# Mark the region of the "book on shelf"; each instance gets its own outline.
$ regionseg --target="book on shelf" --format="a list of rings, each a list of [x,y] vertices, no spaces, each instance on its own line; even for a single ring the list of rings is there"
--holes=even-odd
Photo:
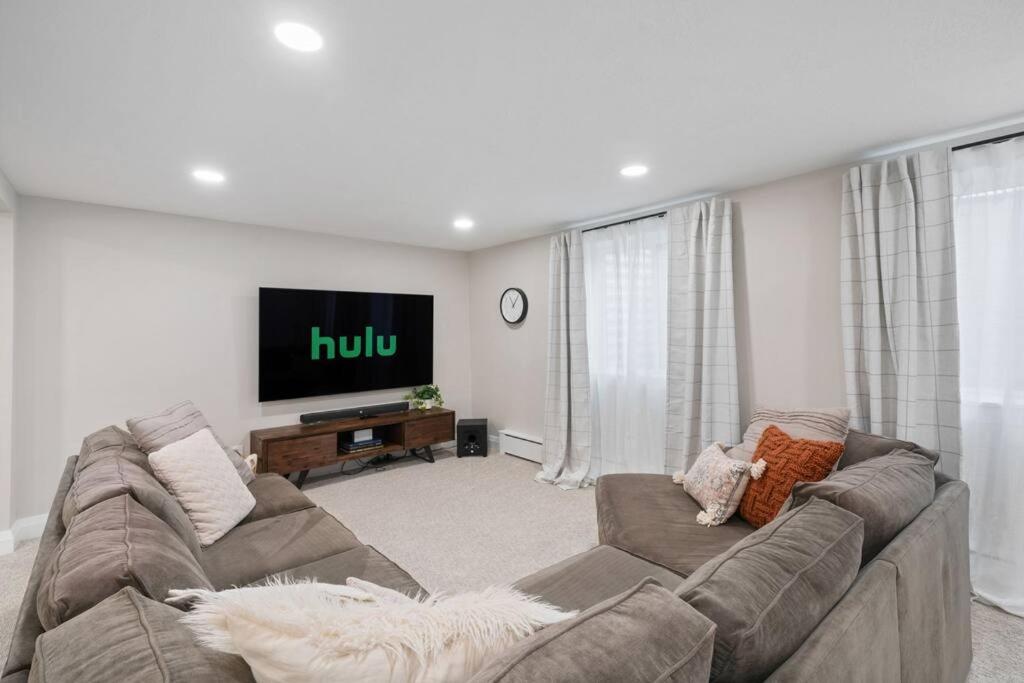
[[[342,451],[349,453],[372,449],[380,446],[383,442],[380,438],[375,438],[358,442],[343,443],[341,447]]]

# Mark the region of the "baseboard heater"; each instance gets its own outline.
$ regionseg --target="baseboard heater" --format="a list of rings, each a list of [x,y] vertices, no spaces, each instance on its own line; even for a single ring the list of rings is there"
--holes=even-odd
[[[529,460],[538,463],[542,462],[542,441],[535,437],[511,430],[499,430],[499,447],[501,452]]]

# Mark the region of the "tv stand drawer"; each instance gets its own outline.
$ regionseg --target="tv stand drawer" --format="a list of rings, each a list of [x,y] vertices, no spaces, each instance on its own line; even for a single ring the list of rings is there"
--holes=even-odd
[[[268,444],[268,451],[269,471],[283,473],[300,471],[330,464],[337,460],[337,434],[327,434],[272,442]]]
[[[454,413],[418,419],[409,421],[405,425],[405,448],[417,448],[453,440],[455,438],[454,431]]]

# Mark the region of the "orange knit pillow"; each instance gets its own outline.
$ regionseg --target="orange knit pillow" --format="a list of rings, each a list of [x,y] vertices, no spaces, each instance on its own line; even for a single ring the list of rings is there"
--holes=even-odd
[[[764,459],[768,465],[760,479],[750,481],[741,501],[739,509],[740,516],[757,529],[773,520],[791,493],[796,482],[815,482],[826,478],[842,455],[844,447],[842,442],[793,439],[775,425],[769,425],[764,431],[759,441],[752,462]]]

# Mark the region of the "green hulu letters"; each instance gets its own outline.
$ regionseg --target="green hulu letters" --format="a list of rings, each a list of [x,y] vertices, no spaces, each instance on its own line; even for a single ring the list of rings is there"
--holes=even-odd
[[[321,360],[321,350],[324,350],[326,359],[331,360],[335,359],[337,353],[340,357],[348,359],[355,358],[364,355],[369,358],[374,356],[374,331],[372,326],[365,327],[365,333],[363,337],[357,336],[350,338],[346,336],[340,336],[337,341],[337,346],[333,337],[320,335],[320,328],[315,326],[311,328],[311,360]],[[384,357],[393,356],[397,350],[397,341],[395,335],[389,335],[386,346],[384,335],[376,335],[376,355]]]

